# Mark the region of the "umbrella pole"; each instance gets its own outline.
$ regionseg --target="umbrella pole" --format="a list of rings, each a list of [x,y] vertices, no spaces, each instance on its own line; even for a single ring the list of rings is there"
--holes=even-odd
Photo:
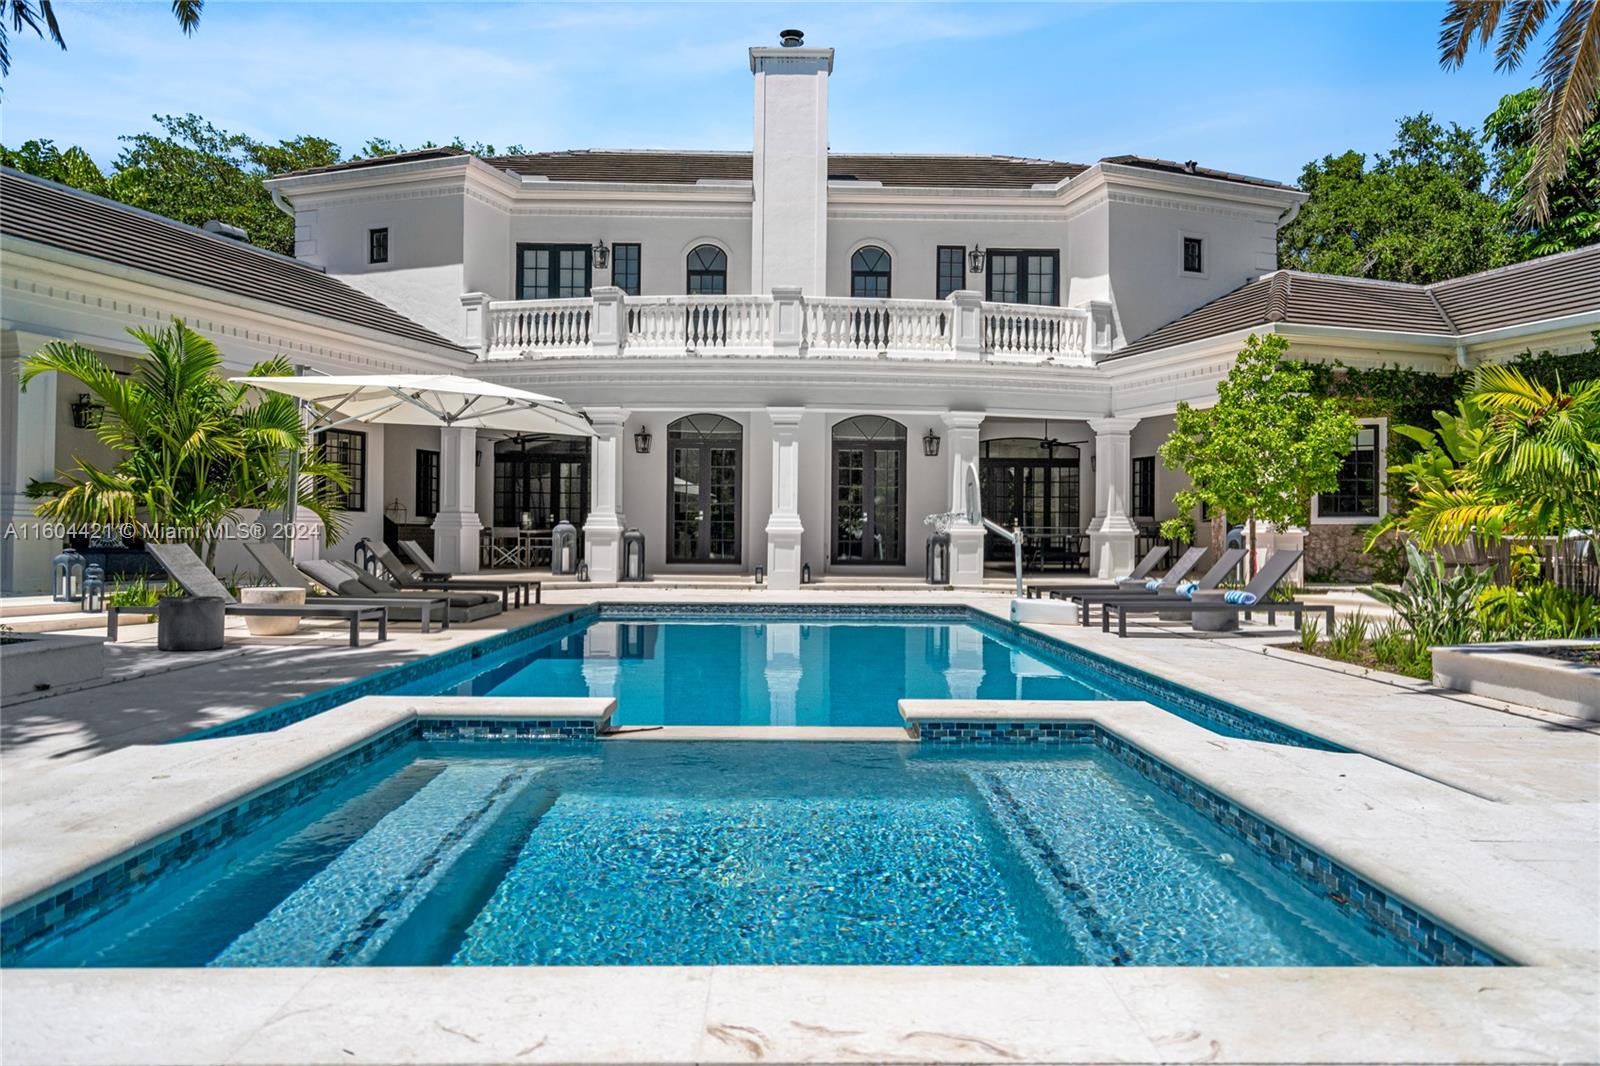
[[[284,543],[284,553],[293,562],[295,555],[295,527],[298,515],[298,500],[300,484],[300,465],[301,449],[297,447],[290,450],[288,459],[286,500],[284,510],[284,520],[282,528]],[[297,398],[295,402],[298,417],[303,427],[306,423],[305,414],[307,405],[305,401]],[[304,374],[309,368],[305,366],[295,366],[296,374]]]

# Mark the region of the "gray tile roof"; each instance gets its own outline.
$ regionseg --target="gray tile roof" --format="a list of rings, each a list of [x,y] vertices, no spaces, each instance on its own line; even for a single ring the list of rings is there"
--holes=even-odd
[[[1449,280],[1421,285],[1278,270],[1253,281],[1143,336],[1107,358],[1115,359],[1274,323],[1314,325],[1453,337],[1600,309],[1600,248],[1599,244]]]
[[[10,169],[0,167],[0,231],[6,235],[324,317],[334,321],[460,352],[460,347],[360,291],[306,263]]]
[[[750,152],[640,150],[631,151],[573,150],[484,157],[487,164],[522,175],[577,181],[657,183],[693,183],[700,180],[751,180],[752,157]],[[1036,184],[1052,184],[1087,171],[1088,164],[997,155],[877,154],[834,153],[829,156],[830,179],[880,182],[884,185],[953,188],[1028,188]],[[1128,155],[1107,158],[1107,162],[1267,187],[1286,187],[1266,180],[1164,160]],[[305,170],[287,176],[346,171],[405,162],[456,157],[467,154],[459,148],[435,148]]]

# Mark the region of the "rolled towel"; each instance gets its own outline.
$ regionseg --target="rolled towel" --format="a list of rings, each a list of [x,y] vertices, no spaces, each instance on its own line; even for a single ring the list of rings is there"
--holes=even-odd
[[[1112,579],[1113,583],[1120,583],[1130,579],[1132,575],[1118,575]]]
[[[1185,598],[1192,598],[1193,593],[1198,587],[1198,581],[1189,581],[1179,583],[1175,588],[1176,594]]]
[[[1247,590],[1238,589],[1225,591],[1223,598],[1225,603],[1244,606],[1254,605],[1257,601],[1257,595]]]
[[[1144,586],[1147,591],[1154,592],[1158,591],[1161,583],[1160,579],[1150,579],[1145,582]]]

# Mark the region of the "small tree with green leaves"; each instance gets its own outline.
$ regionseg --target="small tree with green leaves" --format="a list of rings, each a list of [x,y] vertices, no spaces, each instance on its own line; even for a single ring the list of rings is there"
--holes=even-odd
[[[1187,474],[1192,486],[1174,496],[1179,510],[1185,514],[1203,502],[1220,525],[1223,516],[1246,522],[1252,572],[1254,567],[1257,521],[1280,527],[1307,523],[1312,495],[1333,489],[1357,426],[1340,402],[1314,392],[1313,373],[1303,364],[1285,360],[1289,344],[1281,335],[1250,336],[1226,379],[1218,385],[1218,403],[1206,409],[1179,404],[1175,428],[1159,452],[1164,465]]]

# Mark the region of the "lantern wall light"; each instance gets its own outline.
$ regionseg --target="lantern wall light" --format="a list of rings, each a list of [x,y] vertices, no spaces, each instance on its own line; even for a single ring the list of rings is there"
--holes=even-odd
[[[94,401],[89,393],[81,393],[76,401],[70,405],[72,421],[75,428],[88,430],[101,427],[106,406]]]
[[[969,251],[969,272],[975,274],[984,272],[985,262],[985,253],[981,246],[976,245]]]
[[[593,266],[600,268],[604,268],[608,265],[609,255],[609,248],[601,237],[591,249],[593,257]]]
[[[634,435],[634,441],[636,453],[641,454],[649,454],[652,440],[652,434],[646,429],[641,428]]]
[[[929,457],[938,457],[940,449],[941,439],[930,427],[922,439],[924,454]]]

